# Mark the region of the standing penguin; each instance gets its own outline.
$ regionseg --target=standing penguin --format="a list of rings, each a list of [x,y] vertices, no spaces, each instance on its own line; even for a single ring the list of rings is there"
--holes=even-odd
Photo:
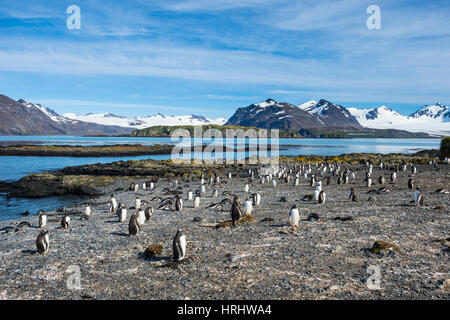
[[[111,195],[111,197],[109,205],[110,205],[109,209],[110,213],[112,213],[116,212],[117,208],[118,208],[118,204],[116,199],[115,199],[114,195]]]
[[[123,205],[119,212],[119,222],[123,223],[124,222],[126,221],[127,215],[127,208],[124,206]]]
[[[294,228],[294,230],[298,227],[299,219],[300,221],[299,212],[295,204],[294,204],[290,211],[289,218],[289,222],[292,228]]]
[[[64,229],[68,229],[70,226],[70,217],[68,216],[66,216],[62,218],[61,223],[61,227]]]
[[[189,190],[187,196],[187,200],[193,200],[193,191],[191,190]]]
[[[328,176],[326,180],[327,186],[330,185],[331,181],[331,176]]]
[[[324,190],[321,190],[319,194],[318,201],[319,204],[321,204],[325,203],[326,199],[326,192],[325,194]]]
[[[245,213],[247,214],[251,214],[253,210],[252,201],[253,200],[251,200],[247,197],[244,204],[245,209]]]
[[[141,199],[137,198],[135,202],[135,209],[138,210],[140,209],[141,205]]]
[[[355,187],[352,187],[350,193],[349,200],[350,198],[352,202],[356,202],[357,200],[357,194],[354,188]]]
[[[213,198],[217,198],[218,196],[218,190],[215,188],[213,191],[212,196]]]
[[[179,212],[181,212],[183,207],[183,202],[182,198],[178,195],[176,195],[175,206],[175,210]]]
[[[396,173],[397,172],[392,172],[390,177],[391,183],[395,183],[396,181],[396,176],[397,178]]]
[[[180,261],[184,259],[186,255],[186,237],[185,232],[187,229],[185,228],[183,229],[178,229],[173,241],[173,250],[174,260],[176,261]]]
[[[275,189],[277,184],[275,178],[273,181],[272,179],[272,185]]]
[[[152,206],[150,206],[146,208],[145,211],[145,217],[146,221],[149,221],[151,218],[153,214],[153,210]]]
[[[383,175],[380,175],[378,179],[378,183],[381,185],[383,185],[385,183],[385,179]]]
[[[413,189],[414,185],[414,182],[412,178],[409,178],[408,183],[408,187],[409,189]]]
[[[37,252],[41,254],[45,255],[48,253],[49,247],[49,238],[48,233],[50,232],[46,229],[40,231],[36,241]]]
[[[91,214],[91,209],[90,205],[86,205],[85,212],[84,211],[84,216],[89,219],[89,218]]]
[[[236,226],[236,222],[240,219],[242,214],[241,210],[240,203],[238,196],[236,195],[233,200],[231,211],[232,225],[235,226]]]
[[[199,208],[200,204],[200,196],[198,195],[196,195],[193,201],[194,207],[195,208]]]
[[[140,228],[141,227],[145,224],[146,219],[145,216],[145,212],[143,210],[139,210],[137,213],[137,222]]]
[[[248,193],[249,191],[249,185],[247,184],[245,184],[244,188],[244,192]]]
[[[417,187],[415,192],[414,195],[415,204],[421,206],[419,205],[423,205],[423,197],[422,195],[419,187]]]
[[[39,227],[42,228],[46,226],[47,224],[47,216],[45,211],[41,210],[39,212]]]
[[[254,195],[253,193],[253,205],[258,206],[260,205],[261,201],[261,195],[259,193],[255,193]]]
[[[317,188],[316,188],[313,193],[313,201],[318,201],[320,192],[321,191]]]
[[[133,213],[130,219],[129,224],[129,235],[131,236],[136,236],[139,230],[139,226],[137,221],[138,215],[137,217],[137,213]]]

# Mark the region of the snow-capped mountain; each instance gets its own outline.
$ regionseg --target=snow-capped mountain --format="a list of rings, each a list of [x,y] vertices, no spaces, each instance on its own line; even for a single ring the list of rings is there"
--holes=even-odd
[[[122,116],[115,115],[111,113],[101,113],[95,114],[91,113],[84,115],[77,115],[73,113],[65,113],[64,117],[75,120],[100,124],[105,125],[112,125],[136,129],[142,129],[153,126],[159,126],[163,125],[166,126],[189,125],[199,125],[212,124],[223,125],[227,120],[224,118],[210,119],[202,116],[192,115],[173,116],[171,115],[166,116],[159,113],[155,115],[144,117],[129,118]]]
[[[302,104],[298,107],[288,103],[280,103],[272,99],[267,99],[265,101],[242,108],[238,108],[234,115],[228,121],[226,125],[252,126],[269,129],[278,129],[288,131],[296,131],[307,128],[342,127],[350,127],[357,128],[361,127],[357,120],[343,107],[333,104],[323,99],[318,102],[312,101]]]
[[[61,116],[54,111],[39,104],[30,103],[21,99],[16,101],[4,95],[0,95],[0,135],[93,135],[112,135],[129,133],[130,129],[121,127],[101,125],[74,120]]]
[[[423,132],[431,134],[444,135],[450,134],[450,108],[437,103],[438,104],[423,107],[409,116],[404,116],[397,112],[386,106],[382,106],[377,108],[362,109],[358,108],[348,108],[348,110],[359,122],[364,127],[379,129],[399,129],[414,132]]]

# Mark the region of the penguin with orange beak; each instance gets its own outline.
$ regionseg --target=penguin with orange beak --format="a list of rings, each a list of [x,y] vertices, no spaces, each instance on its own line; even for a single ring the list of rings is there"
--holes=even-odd
[[[173,248],[174,260],[179,262],[180,261],[184,259],[186,255],[186,237],[185,232],[188,228],[184,228],[182,229],[178,229],[173,241]]]

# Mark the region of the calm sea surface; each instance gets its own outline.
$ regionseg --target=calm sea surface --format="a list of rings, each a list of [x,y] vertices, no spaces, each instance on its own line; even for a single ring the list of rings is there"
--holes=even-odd
[[[421,150],[439,148],[440,139],[279,139],[280,155],[330,155],[334,156],[342,154],[355,152],[362,153],[413,153]],[[73,166],[98,163],[107,163],[122,160],[163,159],[169,159],[171,155],[154,155],[150,156],[84,158],[74,157],[20,157],[12,156],[0,157],[0,180],[17,180],[31,173],[60,169],[69,166]],[[89,137],[67,136],[0,136],[0,145],[31,144],[54,145],[72,145],[139,144],[147,145],[162,144],[178,144],[179,140],[172,141],[171,138],[144,138],[122,137]],[[0,221],[19,217],[22,212],[28,211],[34,215],[38,209],[49,210],[68,205],[81,200],[79,197],[60,197],[40,199],[12,199],[7,201],[5,195],[0,193]],[[240,158],[249,156],[249,152],[231,153],[231,157]],[[202,154],[192,154],[199,159]],[[185,139],[182,143],[190,143]],[[196,139],[194,143],[202,142]],[[252,138],[251,143],[256,142]]]

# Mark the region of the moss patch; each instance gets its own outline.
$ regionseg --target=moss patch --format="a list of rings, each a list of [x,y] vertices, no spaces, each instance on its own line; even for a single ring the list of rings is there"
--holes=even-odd
[[[248,214],[244,216],[241,219],[236,222],[236,225],[239,225],[245,223],[251,223],[256,221],[254,217],[252,215]],[[231,220],[227,220],[216,225],[216,229],[224,227],[230,227],[232,226],[232,222]]]
[[[376,240],[378,241],[375,241],[371,249],[370,248],[370,252],[375,253],[377,254],[382,252],[383,251],[392,250],[398,252],[400,252],[400,249],[395,245],[385,241],[380,240]]]
[[[147,258],[151,258],[157,255],[162,253],[163,247],[161,244],[150,244],[152,245],[148,246],[144,253],[145,257]]]

